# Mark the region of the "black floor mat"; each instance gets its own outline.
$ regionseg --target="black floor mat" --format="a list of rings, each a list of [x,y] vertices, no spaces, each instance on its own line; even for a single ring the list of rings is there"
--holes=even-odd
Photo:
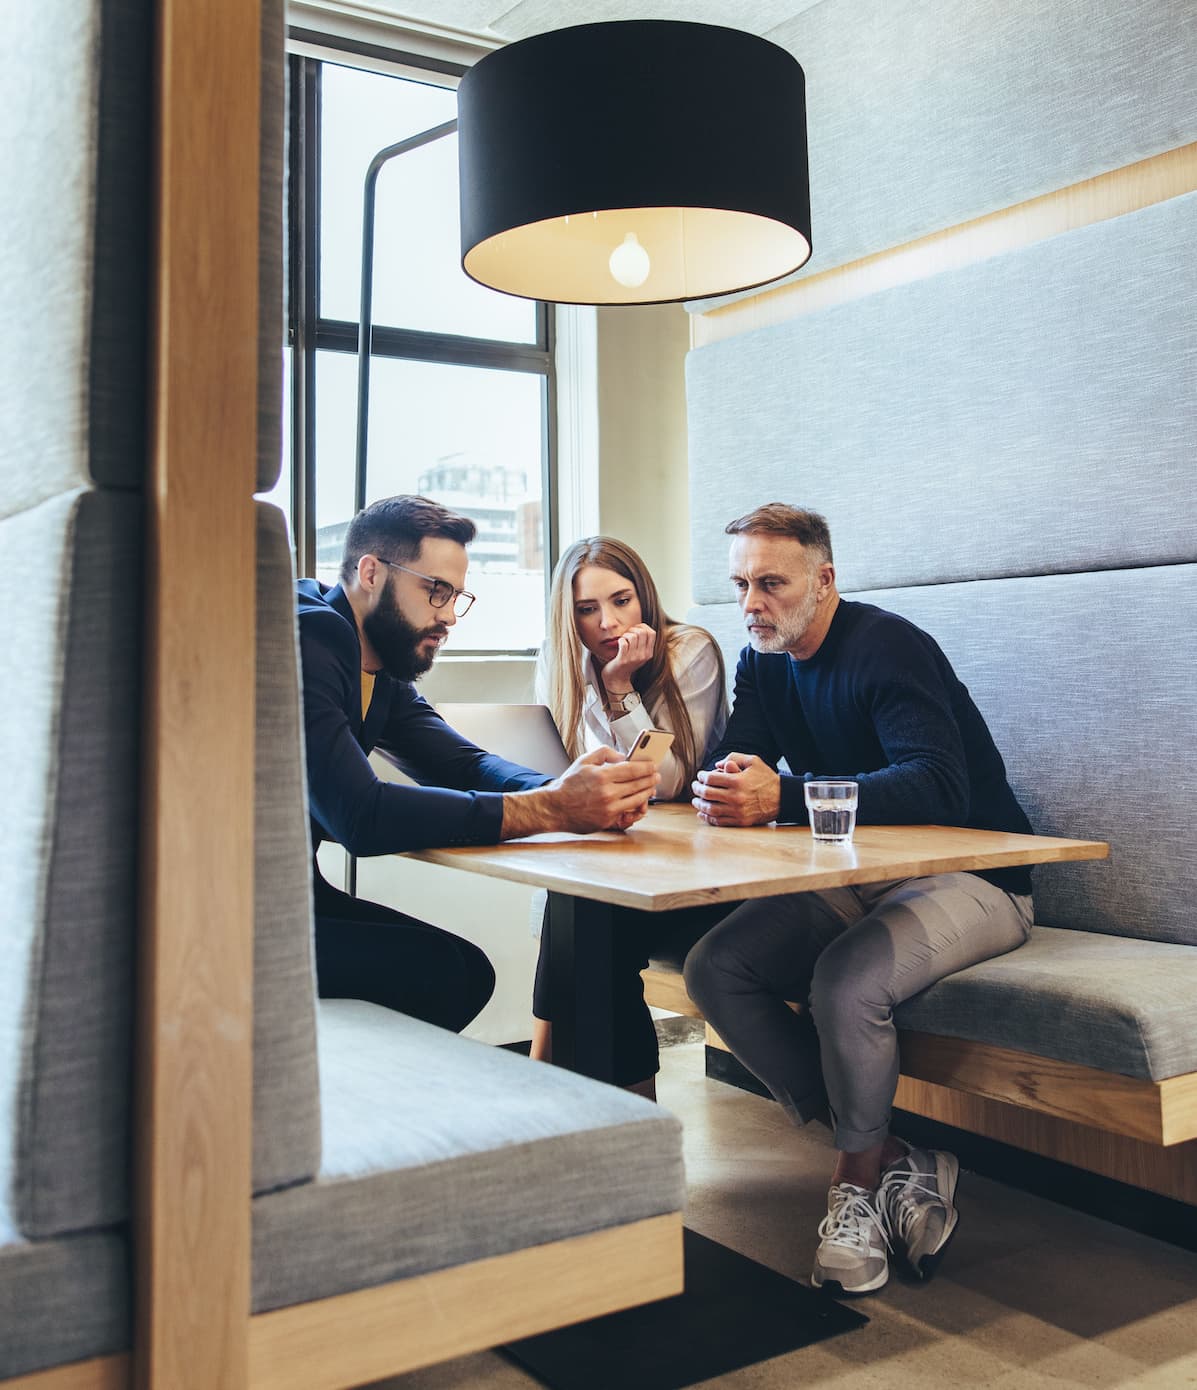
[[[797,1349],[868,1323],[866,1316],[687,1229],[684,1233],[686,1289],[681,1295],[512,1343],[500,1349],[552,1390],[676,1390]]]

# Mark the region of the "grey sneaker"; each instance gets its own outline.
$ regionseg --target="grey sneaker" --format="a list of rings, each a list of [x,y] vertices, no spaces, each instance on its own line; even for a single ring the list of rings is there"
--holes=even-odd
[[[845,1294],[866,1293],[882,1288],[888,1278],[888,1235],[883,1214],[878,1204],[877,1193],[845,1182],[830,1187],[828,1198],[828,1212],[817,1230],[821,1240],[815,1258],[811,1280],[815,1289],[830,1284],[838,1285]]]
[[[895,1247],[903,1250],[910,1267],[922,1278],[930,1278],[957,1226],[958,1215],[954,1202],[960,1164],[955,1156],[946,1152],[913,1148],[884,1171],[878,1191],[878,1204]]]

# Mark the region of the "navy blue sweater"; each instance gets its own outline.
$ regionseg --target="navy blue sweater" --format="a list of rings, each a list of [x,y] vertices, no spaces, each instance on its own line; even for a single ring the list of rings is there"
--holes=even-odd
[[[313,848],[326,839],[342,844],[353,855],[370,856],[435,846],[497,843],[502,823],[502,792],[537,788],[552,779],[481,750],[450,727],[409,683],[378,672],[365,721],[361,713],[361,654],[357,629],[349,602],[339,585],[330,589],[314,580],[300,580],[297,586],[309,805]],[[366,756],[377,747],[420,785],[415,787],[379,780]]]
[[[907,620],[868,604],[841,599],[820,649],[807,660],[743,649],[737,667],[733,711],[719,748],[708,754],[708,766],[733,751],[756,754],[776,768],[782,757],[791,771],[781,777],[781,822],[805,822],[803,782],[818,777],[852,777],[859,782],[858,821],[863,824],[942,824],[1032,834],[1030,825],[1007,780],[1003,760],[977,707],[935,640]],[[1014,868],[980,874],[1008,892],[1030,893],[1030,869]]]

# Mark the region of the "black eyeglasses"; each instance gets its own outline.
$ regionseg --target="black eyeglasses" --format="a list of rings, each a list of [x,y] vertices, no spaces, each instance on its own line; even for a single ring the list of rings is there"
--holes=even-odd
[[[380,556],[375,556],[379,561],[390,568],[397,569],[421,579],[430,586],[428,594],[430,605],[435,608],[444,608],[452,599],[453,612],[457,618],[464,617],[475,601],[475,595],[464,590],[455,588],[448,581],[423,574],[408,567]]]

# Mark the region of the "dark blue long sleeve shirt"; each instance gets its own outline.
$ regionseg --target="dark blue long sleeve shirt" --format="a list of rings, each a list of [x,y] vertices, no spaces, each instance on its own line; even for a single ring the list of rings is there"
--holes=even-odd
[[[361,718],[361,648],[352,611],[340,585],[329,589],[314,580],[301,580],[297,586],[309,807],[313,847],[326,839],[339,843],[357,857],[437,846],[497,843],[502,823],[502,792],[533,789],[552,779],[483,751],[452,729],[409,683],[378,672],[366,719]],[[408,786],[378,779],[367,756],[377,747],[420,785]]]
[[[1004,763],[979,710],[934,639],[907,620],[872,605],[841,599],[823,643],[809,660],[743,649],[737,667],[733,711],[719,747],[708,755],[708,766],[733,751],[757,755],[775,768],[783,757],[790,771],[781,775],[781,822],[805,822],[804,782],[817,777],[855,778],[859,785],[858,821],[863,824],[942,824],[1032,834],[1029,822],[1008,783]],[[981,874],[1008,892],[1030,893],[1030,870],[1018,867]]]

